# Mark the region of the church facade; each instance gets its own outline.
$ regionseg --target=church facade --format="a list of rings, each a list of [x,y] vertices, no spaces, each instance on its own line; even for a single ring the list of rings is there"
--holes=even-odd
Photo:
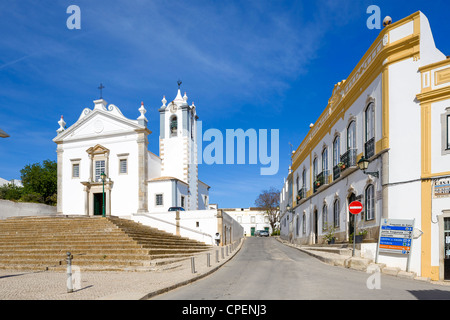
[[[197,117],[195,104],[188,105],[186,93],[182,98],[179,88],[176,98],[169,103],[163,98],[162,105],[159,109],[160,116],[159,157],[148,150],[148,135],[152,133],[147,125],[146,110],[143,102],[139,109],[140,115],[136,120],[125,117],[118,107],[101,99],[95,100],[93,109],[85,108],[75,123],[66,129],[63,116],[59,122],[60,127],[57,131],[57,135],[53,140],[57,145],[58,197],[57,213],[68,215],[106,215],[123,216],[167,211],[171,207],[181,207],[187,210],[203,210],[208,208],[209,196],[209,186],[198,180],[197,151]]]

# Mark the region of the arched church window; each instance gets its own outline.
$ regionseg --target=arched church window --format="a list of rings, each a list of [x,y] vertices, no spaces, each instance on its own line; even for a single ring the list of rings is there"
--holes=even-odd
[[[177,118],[178,117],[174,116],[170,119],[170,134],[173,138],[173,136],[177,136],[177,132],[178,124]]]

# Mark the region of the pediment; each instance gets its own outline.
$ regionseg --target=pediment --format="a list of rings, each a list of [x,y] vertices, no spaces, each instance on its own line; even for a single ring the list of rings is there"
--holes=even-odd
[[[101,154],[109,154],[109,149],[99,144],[98,144],[93,147],[91,147],[85,151],[87,152],[87,153],[92,155]]]
[[[78,121],[66,130],[59,134],[53,141],[57,142],[88,139],[102,137],[124,134],[131,133],[135,133],[136,130],[147,130],[144,126],[139,125],[136,121],[130,120],[124,117],[120,117],[107,111],[94,109],[83,117],[80,117]]]

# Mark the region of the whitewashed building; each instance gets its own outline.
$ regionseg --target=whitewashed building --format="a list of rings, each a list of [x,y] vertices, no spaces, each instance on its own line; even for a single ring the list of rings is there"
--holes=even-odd
[[[377,241],[381,219],[414,219],[415,227],[423,232],[421,237],[412,241],[410,261],[410,270],[422,276],[434,279],[450,279],[450,263],[450,188],[450,60],[436,48],[428,19],[422,12],[417,12],[401,20],[385,26],[347,78],[336,84],[322,114],[310,128],[309,132],[292,155],[292,164],[280,194],[281,206],[281,237],[302,244],[324,243],[328,227],[333,227],[338,242],[348,242],[356,227],[357,233],[364,230],[366,241]],[[407,258],[390,255],[379,255],[378,261],[406,270]],[[348,204],[354,200],[359,200],[364,206],[363,212],[355,216],[349,213]],[[358,169],[357,163],[363,157],[371,161],[366,172]]]
[[[265,230],[272,234],[273,230],[270,224],[268,215],[265,211],[255,207],[248,208],[225,208],[221,210],[226,213],[238,222],[243,228],[245,236],[254,236],[256,231]]]
[[[135,120],[126,118],[117,106],[109,104],[103,99],[95,100],[93,109],[85,108],[76,122],[66,129],[63,116],[59,122],[60,126],[57,136],[52,140],[57,144],[58,182],[58,213],[70,214],[103,215],[103,196],[105,203],[105,215],[126,216],[135,213],[157,212],[166,211],[171,207],[182,207],[188,210],[203,210],[207,208],[210,187],[198,180],[196,123],[198,118],[194,104],[188,105],[186,93],[182,98],[179,88],[175,99],[167,105],[164,97],[160,109],[160,157],[148,150],[148,135],[152,133],[147,126],[146,111],[143,102],[139,108],[140,116]],[[106,175],[105,181],[102,180],[102,172]]]

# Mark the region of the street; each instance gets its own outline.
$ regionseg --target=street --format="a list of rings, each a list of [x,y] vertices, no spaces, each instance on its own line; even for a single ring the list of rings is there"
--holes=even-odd
[[[383,300],[450,299],[450,286],[434,284],[426,282],[401,278],[383,274],[375,274],[378,278],[372,282],[369,278],[374,276],[364,272],[328,265],[296,249],[284,245],[274,238],[257,238],[253,237],[246,239],[241,249],[234,258],[223,266],[217,271],[203,279],[153,298],[152,300],[314,300],[334,299],[339,300]]]

